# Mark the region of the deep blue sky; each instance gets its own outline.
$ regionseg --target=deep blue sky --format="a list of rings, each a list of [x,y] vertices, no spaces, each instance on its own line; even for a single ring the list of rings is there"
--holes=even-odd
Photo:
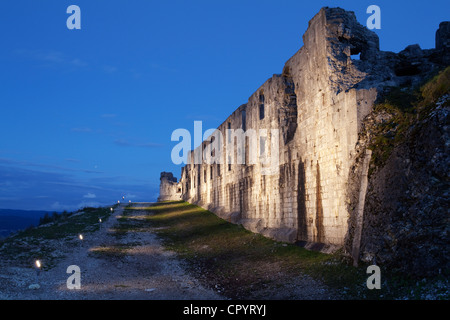
[[[381,8],[381,30],[377,30],[382,50],[398,52],[410,44],[418,43],[423,48],[434,48],[435,33],[440,21],[449,20],[449,1],[278,1],[215,0],[167,1],[136,0],[130,1],[102,0],[4,0],[0,5],[0,208],[59,210],[72,210],[85,205],[104,205],[116,202],[124,193],[133,201],[155,201],[158,193],[160,171],[172,171],[179,178],[181,167],[171,164],[170,151],[176,143],[170,140],[172,130],[185,128],[193,132],[193,120],[203,120],[203,130],[216,127],[274,73],[281,73],[284,62],[302,46],[302,36],[311,18],[324,6],[338,6],[355,12],[359,21],[364,25],[368,15],[365,10],[374,3]],[[76,3],[81,9],[81,30],[68,30],[66,7]]]

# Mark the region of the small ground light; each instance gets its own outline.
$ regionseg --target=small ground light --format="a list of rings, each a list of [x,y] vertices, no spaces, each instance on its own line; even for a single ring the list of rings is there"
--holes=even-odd
[[[79,236],[78,236],[80,240],[80,249],[82,247],[83,237],[82,233],[81,235],[80,233]]]
[[[39,285],[39,276],[42,265],[40,260],[36,260],[35,262],[36,270],[36,280]]]
[[[129,203],[131,203],[131,200],[129,200]]]
[[[117,201],[118,204],[120,204],[120,201]]]

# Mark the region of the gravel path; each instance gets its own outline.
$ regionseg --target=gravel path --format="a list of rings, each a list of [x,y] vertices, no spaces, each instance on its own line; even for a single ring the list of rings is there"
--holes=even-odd
[[[217,293],[212,290],[204,288],[196,279],[187,274],[173,252],[165,250],[155,235],[147,230],[138,232],[128,232],[120,237],[115,236],[110,229],[119,224],[117,220],[123,213],[124,206],[119,206],[98,231],[85,235],[82,246],[64,246],[63,241],[54,245],[66,257],[52,269],[41,272],[38,280],[40,288],[31,290],[29,286],[37,283],[36,271],[29,268],[23,268],[10,265],[0,264],[0,299],[53,300],[83,300],[87,299],[92,300],[142,300],[146,299],[159,300],[171,300],[222,299]],[[81,288],[69,290],[67,286],[67,280],[71,275],[66,272],[70,265],[77,265],[81,271]],[[139,219],[140,212],[133,210],[128,217]],[[112,255],[106,251],[112,248],[116,250]]]

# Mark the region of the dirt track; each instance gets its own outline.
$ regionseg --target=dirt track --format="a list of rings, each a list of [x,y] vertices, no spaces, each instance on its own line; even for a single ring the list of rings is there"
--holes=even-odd
[[[164,249],[155,235],[147,230],[140,230],[136,232],[127,232],[119,237],[112,232],[123,212],[124,206],[117,208],[112,216],[103,224],[101,229],[85,236],[82,246],[65,246],[62,241],[55,240],[54,246],[65,258],[48,271],[41,271],[37,282],[36,272],[32,268],[15,267],[11,262],[7,264],[3,263],[0,270],[0,299],[53,300],[69,299],[74,300],[129,300],[158,299],[171,300],[198,299],[222,299],[217,293],[201,286],[197,280],[187,274],[174,254]],[[72,275],[65,272],[70,265],[78,265],[81,271],[81,288],[69,290],[67,286],[67,279]],[[128,217],[139,221],[141,212],[133,210]],[[38,282],[40,289],[30,289],[29,286]]]

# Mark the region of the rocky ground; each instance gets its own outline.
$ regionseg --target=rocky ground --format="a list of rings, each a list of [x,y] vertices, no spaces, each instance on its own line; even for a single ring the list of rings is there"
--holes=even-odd
[[[1,259],[0,264],[0,299],[5,300],[105,300],[118,299],[122,300],[161,299],[174,299],[178,300],[191,299],[223,299],[215,291],[204,288],[197,280],[186,273],[180,262],[172,252],[165,250],[153,233],[149,232],[138,232],[126,233],[119,237],[112,232],[123,212],[123,207],[119,207],[111,217],[103,224],[101,230],[85,235],[82,245],[77,244],[69,245],[66,240],[49,240],[57,256],[61,257],[54,267],[47,270],[42,270],[38,277],[35,269],[21,265],[17,266],[14,259]],[[70,265],[78,265],[81,271],[81,290],[67,288],[67,279],[72,275],[65,272]]]

